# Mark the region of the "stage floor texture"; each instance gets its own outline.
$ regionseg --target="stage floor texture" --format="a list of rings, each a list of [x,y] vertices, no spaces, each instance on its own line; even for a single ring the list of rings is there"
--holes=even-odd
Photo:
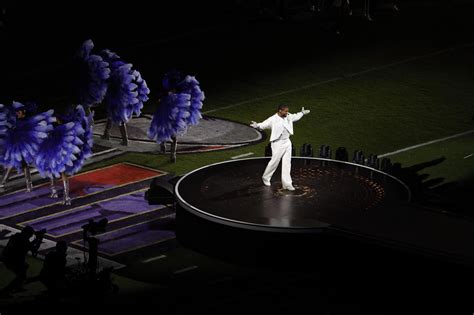
[[[356,164],[313,158],[296,158],[292,159],[291,174],[295,191],[283,190],[281,183],[281,164],[273,176],[270,187],[263,185],[261,177],[270,158],[257,158],[219,163],[204,167],[187,174],[177,183],[176,192],[179,202],[187,209],[198,215],[227,224],[241,224],[250,228],[299,229],[318,228],[370,212],[381,211],[388,204],[410,201],[410,192],[407,186],[392,176],[371,168]]]

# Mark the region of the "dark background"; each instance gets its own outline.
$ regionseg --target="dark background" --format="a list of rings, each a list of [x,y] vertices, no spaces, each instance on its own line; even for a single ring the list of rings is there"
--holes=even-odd
[[[44,1],[33,2],[17,1],[4,2],[1,6],[6,9],[6,15],[2,17],[7,26],[1,30],[0,68],[3,74],[0,102],[7,103],[14,99],[20,101],[33,100],[48,107],[54,107],[68,99],[72,58],[84,40],[93,39],[97,51],[106,48],[116,51],[124,60],[131,63],[140,71],[151,87],[159,86],[162,75],[171,68],[179,68],[196,75],[207,83],[207,94],[211,96],[225,77],[234,80],[244,80],[253,74],[277,70],[281,67],[308,59],[324,58],[339,50],[371,49],[372,44],[409,38],[415,39],[432,40],[436,48],[452,44],[472,35],[473,0],[463,0],[399,1],[400,13],[374,12],[375,21],[370,23],[357,14],[362,5],[362,0],[353,0],[354,16],[343,20],[342,35],[337,35],[327,28],[327,17],[313,17],[309,11],[309,0],[287,1],[288,20],[278,20],[273,15],[258,15],[258,1],[242,0],[212,2],[179,0],[175,1],[131,1],[126,3],[81,1],[48,2]],[[274,8],[274,1],[262,0],[261,4],[265,7]]]

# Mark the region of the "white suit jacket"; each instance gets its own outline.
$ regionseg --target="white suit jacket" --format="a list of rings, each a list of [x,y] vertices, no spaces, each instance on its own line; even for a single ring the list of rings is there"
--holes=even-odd
[[[281,117],[276,113],[272,116],[262,122],[257,124],[259,129],[271,129],[271,133],[270,142],[278,139],[282,133],[285,127],[292,136],[293,134],[293,123],[299,120],[303,116],[303,112],[299,112],[295,114],[288,114],[285,119]]]

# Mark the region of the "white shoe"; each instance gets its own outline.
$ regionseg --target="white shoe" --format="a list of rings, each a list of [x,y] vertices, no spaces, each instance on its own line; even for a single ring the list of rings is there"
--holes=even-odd
[[[271,186],[271,183],[268,181],[263,180],[263,184],[266,186]]]
[[[290,191],[294,191],[296,189],[292,186],[287,186],[289,187],[285,187],[283,188]]]

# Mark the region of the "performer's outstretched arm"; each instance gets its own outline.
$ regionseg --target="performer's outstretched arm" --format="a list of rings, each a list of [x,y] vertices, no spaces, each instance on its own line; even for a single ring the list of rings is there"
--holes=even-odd
[[[251,122],[250,126],[254,128],[263,129],[270,129],[271,127],[271,118],[274,116],[267,118],[266,120],[260,123],[257,123],[254,121]]]
[[[305,110],[303,106],[301,110],[301,111],[295,114],[293,114],[289,115],[290,119],[294,122],[295,122],[299,120],[305,115],[310,113],[310,110]]]

